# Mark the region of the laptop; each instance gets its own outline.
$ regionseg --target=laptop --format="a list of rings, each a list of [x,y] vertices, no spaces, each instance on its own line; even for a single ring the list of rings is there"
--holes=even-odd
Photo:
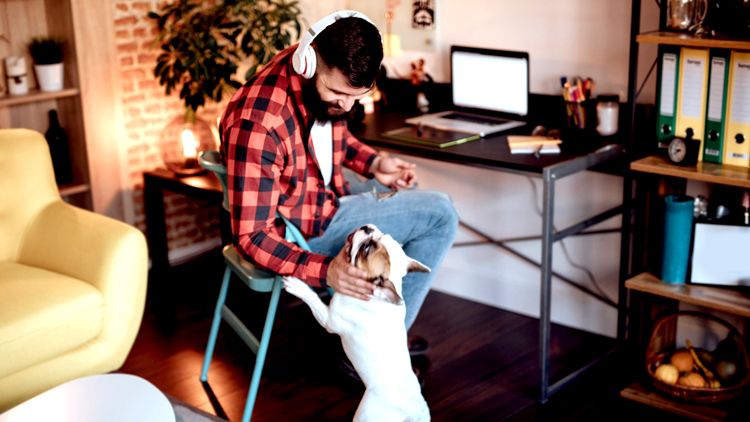
[[[529,94],[529,53],[456,46],[451,46],[452,110],[419,116],[405,120],[405,124],[423,126],[483,136],[525,125],[528,114]]]

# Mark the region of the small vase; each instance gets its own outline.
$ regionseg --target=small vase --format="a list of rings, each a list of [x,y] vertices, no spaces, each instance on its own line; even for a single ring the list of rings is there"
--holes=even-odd
[[[25,58],[18,56],[10,56],[5,59],[6,75],[9,95],[24,95],[28,93],[28,84],[26,72]]]
[[[40,90],[46,92],[59,91],[63,89],[63,78],[64,74],[63,63],[55,63],[57,64],[39,65],[34,65]]]

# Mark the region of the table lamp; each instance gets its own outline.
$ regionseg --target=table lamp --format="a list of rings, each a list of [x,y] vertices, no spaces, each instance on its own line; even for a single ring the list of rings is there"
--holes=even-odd
[[[178,176],[190,176],[206,172],[198,163],[198,154],[203,151],[213,149],[218,149],[218,145],[212,129],[209,124],[200,119],[196,118],[195,123],[186,122],[183,116],[178,116],[167,125],[162,133],[160,145],[160,152],[164,166]]]

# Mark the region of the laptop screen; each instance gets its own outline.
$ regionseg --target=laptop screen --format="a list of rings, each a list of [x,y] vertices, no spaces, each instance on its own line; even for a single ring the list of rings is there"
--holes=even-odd
[[[453,46],[451,50],[451,62],[453,102],[455,106],[523,116],[528,115],[529,65],[528,54],[524,53]]]

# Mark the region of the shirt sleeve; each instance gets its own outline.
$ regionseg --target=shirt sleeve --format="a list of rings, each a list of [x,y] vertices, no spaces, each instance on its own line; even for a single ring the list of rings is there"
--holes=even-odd
[[[373,149],[360,141],[351,134],[347,127],[344,127],[343,138],[345,144],[344,147],[345,151],[344,158],[344,165],[354,171],[364,176],[371,178],[373,177],[371,169],[371,165],[377,156],[377,152]]]
[[[226,157],[228,176],[227,180],[234,247],[243,257],[262,269],[282,275],[290,275],[301,279],[311,286],[326,286],[326,276],[331,257],[308,252],[280,236],[275,226],[275,216],[280,194],[280,176],[284,167],[285,157],[278,135],[256,123],[246,120],[242,120],[227,130],[227,140]]]

